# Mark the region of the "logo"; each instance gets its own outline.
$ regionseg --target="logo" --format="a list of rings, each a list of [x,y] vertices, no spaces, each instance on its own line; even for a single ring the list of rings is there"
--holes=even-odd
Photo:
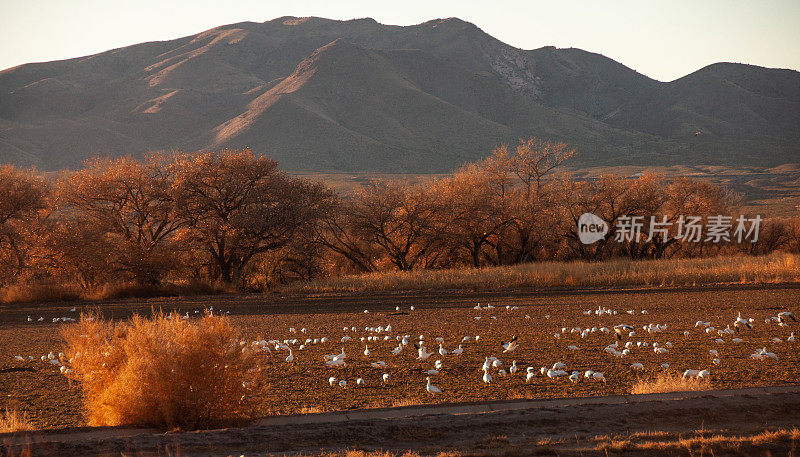
[[[601,218],[591,213],[584,213],[579,217],[578,224],[578,234],[580,241],[584,244],[591,244],[603,239],[609,230],[608,224]]]

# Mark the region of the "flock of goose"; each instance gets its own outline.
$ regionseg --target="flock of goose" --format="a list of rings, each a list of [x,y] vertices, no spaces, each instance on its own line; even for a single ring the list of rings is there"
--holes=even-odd
[[[446,349],[444,337],[434,337],[432,344],[424,334],[413,337],[409,334],[396,334],[391,324],[383,326],[363,328],[363,336],[357,337],[350,336],[359,333],[359,329],[353,326],[342,328],[341,343],[363,343],[363,360],[360,356],[357,362],[369,361],[369,366],[377,370],[386,369],[388,363],[378,358],[380,342],[395,341],[397,345],[387,352],[396,358],[413,347],[412,358],[420,365],[419,369],[426,375],[424,390],[432,395],[442,393],[442,388],[431,383],[432,376],[440,375],[445,363],[441,360],[453,360],[465,352],[464,344],[481,341],[481,335],[463,336],[460,341],[451,342],[451,346],[459,345],[451,350]],[[645,358],[641,350],[652,349],[653,355],[666,354],[674,347],[670,340],[663,343],[637,340],[639,330],[632,325],[621,323],[610,327],[571,328],[562,327],[554,335],[555,340],[573,334],[585,339],[593,335],[607,335],[614,340],[602,349],[609,355],[619,359],[631,356],[639,349],[638,357]],[[526,384],[538,376],[553,380],[564,377],[574,384],[582,380],[606,383],[604,372],[592,369],[568,370],[565,363],[559,361],[548,367],[527,366],[524,371]],[[302,351],[311,345],[330,343],[329,337],[315,338],[308,337],[279,340],[252,341],[250,350],[262,350],[274,355],[281,351],[287,352],[286,363],[295,363],[295,350]],[[491,384],[498,378],[512,377],[521,370],[514,359],[509,367],[497,356],[482,354],[483,362],[478,369],[482,374],[476,381]],[[694,328],[705,334],[714,336],[717,344],[725,344],[723,337],[732,336],[753,328],[754,319],[744,319],[740,313],[733,322],[720,330],[707,321],[696,321]],[[324,355],[319,362],[324,367],[347,367],[348,354],[343,346],[339,352]],[[497,347],[497,353],[511,355],[521,344],[517,335]],[[765,323],[776,323],[781,327],[787,326],[789,321],[797,321],[791,312],[785,311],[772,318],[766,319]],[[667,324],[650,323],[640,327],[642,334],[651,335],[667,331]],[[711,374],[710,369],[687,369],[682,372],[685,378],[708,378]],[[618,316],[618,311],[599,307],[595,310],[584,310],[583,314],[589,316]],[[752,359],[763,360],[768,358],[777,360],[777,356],[764,347],[753,354]],[[331,388],[348,388],[348,381],[332,376],[327,380]],[[718,366],[721,361],[719,351],[710,349],[711,363]],[[644,370],[645,366],[640,361],[630,364],[630,370]],[[628,315],[648,315],[647,310],[627,310]],[[354,383],[356,387],[367,385],[364,377],[358,376]],[[389,384],[390,374],[385,371],[380,378],[383,384]],[[473,308],[478,311],[495,309],[493,305],[479,306]],[[432,367],[426,367],[424,363],[433,357],[437,357]],[[784,341],[792,343],[796,340],[793,331]],[[520,307],[506,306],[506,312],[518,311]],[[577,345],[571,345],[566,348],[571,351],[581,351]],[[737,337],[729,340],[733,343],[742,343],[743,339]],[[290,335],[299,333],[295,328],[288,328]],[[310,333],[306,328],[301,328],[299,334]],[[669,364],[661,363],[662,368],[669,369]],[[497,315],[491,312],[490,319],[497,319]],[[692,332],[687,330],[682,333],[688,337]],[[776,337],[770,341],[783,341]],[[473,317],[478,320],[486,315]],[[524,315],[525,319],[531,319],[530,315]]]
[[[380,353],[397,357],[406,352],[410,352],[414,362],[426,376],[424,390],[431,395],[442,394],[442,388],[432,383],[432,377],[440,375],[445,364],[443,359],[456,364],[460,356],[470,349],[478,350],[479,346],[470,347],[469,343],[482,341],[480,335],[465,335],[458,341],[449,343],[451,350],[445,349],[445,338],[438,336],[431,339],[421,333],[416,337],[396,332],[391,324],[364,328],[362,333],[355,325],[342,327],[343,336],[337,340],[342,344],[341,351],[322,356],[318,362],[320,367],[346,367],[348,357],[344,344],[360,343],[363,347],[363,360],[359,355],[359,362],[367,361],[374,370],[386,370],[388,364],[379,358]],[[673,350],[673,342],[649,342],[639,338],[639,334],[653,337],[667,329],[667,324],[649,323],[638,328],[623,322],[612,326],[560,327],[552,336],[557,340],[570,336],[584,340],[591,337],[606,337],[612,341],[602,349],[610,356],[618,359],[633,358],[646,359],[645,351],[651,350],[653,358]],[[280,357],[288,364],[296,363],[299,357],[311,357],[304,354],[311,345],[332,345],[334,341],[326,336],[312,338],[308,329],[288,327],[289,338],[240,342],[244,351],[263,352]],[[604,372],[593,369],[571,370],[561,361],[557,361],[551,366],[527,366],[524,371],[526,384],[539,376],[553,381],[564,377],[573,383],[586,381],[606,383]],[[730,343],[737,344],[744,341],[739,335],[752,330],[756,324],[755,319],[743,317],[740,312],[737,317],[723,328],[717,328],[709,321],[697,320],[691,329],[712,338],[719,345]],[[473,354],[473,358],[485,359],[477,369],[475,382],[489,384],[496,382],[496,378],[512,377],[522,370],[515,359],[507,368],[505,362],[493,354]],[[619,321],[624,315],[647,315],[647,310],[628,310],[623,314],[608,308],[599,307],[593,310],[583,310],[582,315]],[[782,311],[775,316],[765,319],[764,324],[784,328],[798,321],[790,311]],[[498,355],[512,356],[521,344],[530,344],[515,336],[495,347]],[[71,372],[61,353],[51,352],[38,358],[43,362],[57,366],[66,376]],[[367,383],[362,375],[349,382],[331,375],[327,381],[331,388],[363,387]],[[756,361],[777,360],[778,356],[765,345],[752,353],[751,358]],[[484,317],[497,320],[498,312],[480,313],[494,310],[495,306],[478,304],[473,309],[480,312],[474,319],[479,320]],[[710,369],[684,369],[683,378],[709,378],[711,373]],[[719,365],[722,357],[717,349],[707,351],[712,365]],[[794,331],[785,340],[777,336],[768,341],[775,343],[795,343]],[[13,359],[23,362],[35,362],[37,357],[16,355]],[[634,362],[629,365],[631,370],[640,371],[646,369],[642,362]],[[547,315],[537,324],[531,323],[531,327],[545,327],[551,316]],[[388,372],[383,372],[380,379],[383,384],[389,384],[391,377]],[[576,343],[565,348],[571,352],[583,351]],[[75,322],[70,317],[55,318],[52,322]],[[518,306],[505,306],[505,312],[520,311]],[[386,342],[395,341],[397,345],[386,351]],[[436,356],[433,366],[425,366],[428,360]],[[693,332],[686,329],[682,334],[687,338]],[[661,368],[670,369],[669,364],[661,363]],[[524,315],[525,320],[531,319],[531,315]],[[182,318],[187,319],[191,316],[187,313]]]

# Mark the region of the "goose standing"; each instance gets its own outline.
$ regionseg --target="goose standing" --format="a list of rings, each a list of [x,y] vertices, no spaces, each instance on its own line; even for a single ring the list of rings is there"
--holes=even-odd
[[[483,382],[487,384],[491,383],[492,381],[492,377],[487,368],[485,371],[484,369],[484,374],[482,378]]]
[[[289,352],[289,356],[286,357],[285,361],[288,363],[292,363],[294,360],[293,350],[290,347]]]
[[[388,384],[388,383],[390,376],[388,373],[384,373],[382,376],[382,380],[384,384]]]
[[[745,326],[749,328],[750,329],[752,329],[752,326],[749,321],[741,317],[741,312],[739,312],[737,317],[734,323],[735,330],[737,333],[740,331],[740,327]]]
[[[438,387],[431,384],[430,378],[429,375],[426,379],[427,383],[426,387],[426,391],[430,394],[434,395],[437,394],[442,393],[442,390]]]
[[[420,360],[425,360],[434,354],[427,352],[427,351],[423,343],[419,345],[415,343],[414,346],[418,351],[418,355],[417,359]]]

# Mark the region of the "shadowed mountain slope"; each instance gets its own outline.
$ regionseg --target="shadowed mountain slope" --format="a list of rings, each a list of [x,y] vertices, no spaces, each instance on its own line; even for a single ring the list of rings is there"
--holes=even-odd
[[[149,150],[181,148],[185,150],[249,146],[280,161],[284,169],[370,171],[446,171],[483,156],[495,145],[531,135],[566,141],[580,149],[583,164],[663,164],[690,163],[775,165],[800,160],[800,73],[734,64],[715,64],[670,83],[657,82],[601,55],[575,49],[544,48],[528,51],[506,45],[469,23],[452,18],[405,27],[382,25],[369,18],[349,21],[285,17],[262,23],[248,22],[224,26],[175,40],[140,44],[75,59],[23,65],[0,72],[0,160],[49,169],[76,167],[86,158],[96,154],[141,154]]]

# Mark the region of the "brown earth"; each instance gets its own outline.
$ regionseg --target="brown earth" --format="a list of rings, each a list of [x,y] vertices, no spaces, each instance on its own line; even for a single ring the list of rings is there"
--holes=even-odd
[[[0,309],[0,410],[9,407],[24,411],[37,427],[46,428],[84,425],[81,393],[51,365],[38,360],[42,355],[63,350],[59,324],[52,323],[53,317],[78,315],[69,311],[74,305],[80,310],[100,310],[106,317],[123,318],[134,312],[149,313],[152,308],[192,314],[205,308],[227,311],[248,340],[328,337],[331,341],[296,350],[294,364],[285,363],[285,353],[263,354],[261,385],[252,393],[262,400],[261,415],[370,408],[427,403],[451,403],[522,398],[550,398],[626,394],[638,379],[654,377],[663,372],[661,363],[670,363],[670,371],[680,374],[687,368],[711,370],[711,388],[724,388],[800,384],[800,358],[797,343],[772,343],[772,337],[786,339],[791,331],[763,321],[785,309],[795,309],[800,300],[800,286],[774,285],[652,290],[469,292],[448,291],[335,295],[253,295],[141,300],[120,300],[88,304],[6,305]],[[439,348],[431,339],[443,336],[446,348],[452,351],[466,334],[473,337],[460,357],[435,355],[424,362],[417,361],[411,344],[396,358],[389,353],[396,339],[370,343],[371,357],[362,356],[364,328],[391,325],[395,334],[426,335],[431,351]],[[615,337],[596,331],[584,339],[569,331],[559,340],[552,336],[564,327],[608,327],[625,322],[636,327],[640,334],[629,340],[674,345],[667,354],[656,355],[650,347],[637,349],[621,360],[602,351]],[[526,367],[552,366],[557,360],[567,364],[567,370],[602,370],[608,382],[551,380],[539,375],[527,384],[523,378]],[[716,332],[709,334],[694,326],[697,320],[709,321],[720,329],[731,323],[739,311],[755,320],[754,328],[739,335],[744,341],[734,345],[726,335],[724,344],[715,343]],[[495,381],[490,385],[482,384],[480,365],[489,354],[503,359],[506,370],[515,359],[521,371],[505,379],[494,372]],[[424,390],[425,371],[432,368],[434,359],[443,359],[444,369],[432,379],[445,393],[431,398]],[[343,346],[349,355],[347,368],[324,367],[321,356],[339,352]],[[753,361],[749,355],[762,346],[777,354],[779,360]],[[510,354],[501,354],[500,342],[519,334],[520,347]],[[640,329],[649,322],[668,325],[664,332],[648,334]],[[619,314],[599,316],[582,314],[599,306],[617,310]],[[348,381],[349,389],[332,389],[328,384],[329,376]],[[495,310],[475,311],[473,307],[477,302],[495,304]],[[708,350],[719,350],[721,365],[712,365]],[[15,355],[35,356],[36,362],[13,361]],[[373,369],[369,362],[386,361],[386,369]],[[645,365],[644,371],[634,371],[629,366],[636,361]],[[367,381],[364,387],[352,389],[358,376]],[[381,383],[383,372],[391,374],[388,386]],[[351,341],[339,343],[344,334],[354,337]],[[357,331],[343,332],[342,327],[357,327]],[[506,311],[505,305],[521,307],[515,311]],[[570,352],[570,344],[581,348]]]

